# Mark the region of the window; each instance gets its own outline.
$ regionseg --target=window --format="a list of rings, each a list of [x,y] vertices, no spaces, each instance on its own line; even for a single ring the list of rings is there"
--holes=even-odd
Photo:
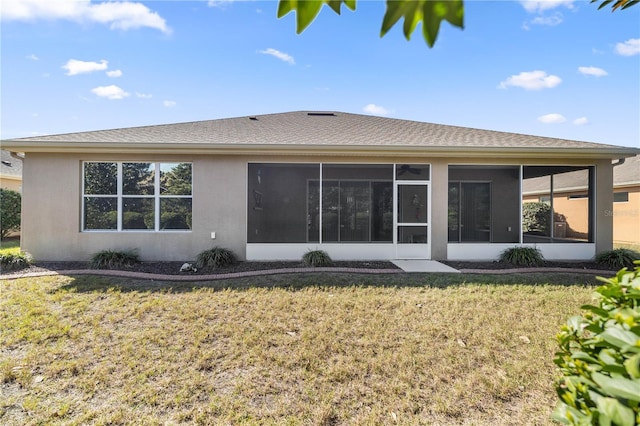
[[[161,231],[166,230],[190,230],[192,219],[192,163],[113,162],[85,162],[83,168],[83,220],[82,227],[83,231],[102,230],[124,231],[133,230]]]
[[[613,197],[614,204],[615,203],[628,202],[629,200],[629,192],[614,192]]]

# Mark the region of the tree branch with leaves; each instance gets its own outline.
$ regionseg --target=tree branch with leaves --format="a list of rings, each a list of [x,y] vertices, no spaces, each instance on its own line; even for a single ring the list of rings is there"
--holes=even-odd
[[[384,36],[400,19],[404,18],[403,27],[403,33],[406,39],[410,39],[418,24],[422,23],[422,35],[429,47],[433,47],[436,41],[442,21],[446,21],[457,28],[464,29],[464,0],[386,0],[386,11],[381,25],[380,37]],[[325,4],[340,16],[343,3],[349,10],[356,11],[356,0],[279,0],[277,15],[279,19],[292,12],[296,12],[296,32],[300,35],[315,19]],[[613,11],[626,9],[640,2],[640,0],[591,0],[591,3],[601,2],[599,10],[611,4]]]

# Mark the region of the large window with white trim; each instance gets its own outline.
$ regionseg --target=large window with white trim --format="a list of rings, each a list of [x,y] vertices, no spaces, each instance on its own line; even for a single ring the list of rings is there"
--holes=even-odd
[[[192,221],[192,164],[183,162],[179,163],[153,162],[84,162],[83,169],[82,231],[147,231],[190,230]]]

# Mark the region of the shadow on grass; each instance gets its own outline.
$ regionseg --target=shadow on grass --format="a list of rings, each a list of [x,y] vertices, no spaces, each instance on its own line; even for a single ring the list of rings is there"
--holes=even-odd
[[[210,281],[187,282],[146,280],[87,275],[75,276],[70,283],[58,289],[80,292],[99,292],[112,290],[126,292],[188,292],[202,289],[221,290],[241,290],[251,288],[283,288],[295,290],[310,287],[420,287],[443,288],[467,284],[506,285],[532,285],[591,286],[598,284],[595,275],[568,273],[559,273],[493,274],[409,273],[384,275],[323,272],[325,273],[296,273],[259,276]]]

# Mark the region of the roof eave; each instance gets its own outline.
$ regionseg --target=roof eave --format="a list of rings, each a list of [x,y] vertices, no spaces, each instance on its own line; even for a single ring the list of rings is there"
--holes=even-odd
[[[569,156],[574,159],[615,159],[640,155],[640,149],[621,147],[586,148],[556,147],[442,146],[390,145],[321,145],[257,144],[214,144],[192,143],[139,143],[105,142],[101,143],[89,142],[26,142],[6,140],[3,144],[3,149],[14,152],[71,153],[119,153],[142,154],[153,152],[153,154],[206,154],[229,155],[255,154],[266,155],[336,155],[340,156],[353,155],[387,156],[428,155],[434,157],[488,157],[495,158],[498,154],[500,158],[545,157]]]

